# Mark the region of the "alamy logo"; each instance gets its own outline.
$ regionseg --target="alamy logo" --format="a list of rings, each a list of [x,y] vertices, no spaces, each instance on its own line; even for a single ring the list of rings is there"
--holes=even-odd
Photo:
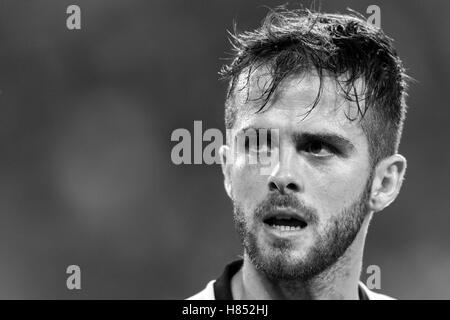
[[[177,165],[184,164],[207,164],[207,165],[224,163],[229,164],[238,162],[250,165],[259,165],[261,175],[269,175],[279,160],[278,149],[278,129],[266,129],[262,128],[258,129],[251,128],[241,131],[234,135],[230,129],[226,129],[226,136],[230,137],[234,136],[234,140],[229,142],[224,148],[224,155],[222,159],[220,152],[226,138],[220,130],[215,128],[210,128],[203,132],[202,121],[194,121],[194,127],[193,134],[188,130],[184,128],[179,128],[174,130],[171,135],[171,141],[179,142],[171,149],[171,159],[173,163]],[[208,143],[204,147],[204,142]]]
[[[66,18],[66,25],[69,30],[80,30],[81,28],[81,10],[79,6],[77,5],[69,5],[66,10],[66,13],[70,15]]]
[[[179,143],[173,147],[171,154],[172,162],[177,165],[182,164],[220,164],[219,150],[223,143],[224,139],[221,131],[215,128],[208,129],[203,134],[202,121],[194,121],[194,133],[192,138],[190,131],[184,128],[179,128],[173,131],[171,137],[171,141],[178,141]],[[203,141],[211,142],[203,149]],[[192,156],[192,147],[193,149],[193,159]]]
[[[80,290],[81,288],[81,270],[79,266],[77,265],[71,265],[67,267],[66,272],[66,273],[71,275],[67,278],[66,283],[67,289],[72,290],[77,289],[75,290]]]
[[[366,12],[368,14],[372,14],[368,17],[367,22],[367,23],[371,24],[379,28],[381,27],[381,11],[379,6],[375,5],[370,5],[369,7],[368,5]]]
[[[370,274],[367,279],[366,282],[366,286],[370,289],[377,289],[377,290],[381,289],[381,270],[379,266],[377,265],[371,265],[367,267],[366,274]]]

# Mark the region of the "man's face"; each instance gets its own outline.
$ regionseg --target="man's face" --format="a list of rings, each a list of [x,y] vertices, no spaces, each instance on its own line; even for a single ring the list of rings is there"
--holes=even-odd
[[[235,101],[239,110],[232,132],[231,147],[235,148],[236,138],[243,135],[248,129],[273,129],[270,145],[260,141],[258,146],[249,145],[250,153],[269,152],[278,155],[278,161],[272,165],[268,174],[262,174],[261,164],[251,164],[242,148],[226,171],[226,183],[234,205],[234,219],[246,252],[257,269],[274,279],[310,279],[335,263],[353,241],[367,213],[367,202],[370,191],[370,170],[367,140],[358,121],[349,121],[346,116],[355,117],[356,105],[350,104],[337,90],[338,86],[332,78],[324,78],[323,91],[318,104],[309,115],[305,117],[318,93],[319,79],[313,74],[292,76],[281,83],[274,96],[262,112],[256,113],[262,102],[252,99],[261,95],[270,76],[260,73],[253,76],[249,84],[250,91],[235,89]]]

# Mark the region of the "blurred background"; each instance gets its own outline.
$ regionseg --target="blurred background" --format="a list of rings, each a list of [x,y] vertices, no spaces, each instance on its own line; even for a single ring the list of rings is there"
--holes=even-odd
[[[226,84],[219,81],[217,73],[230,51],[226,30],[237,20],[239,31],[257,27],[267,11],[265,5],[273,7],[284,2],[223,0],[185,1],[122,1],[104,0],[48,1],[0,0],[0,298],[7,299],[98,299],[182,299],[194,294],[222,272],[223,267],[242,252],[232,223],[232,206],[223,189],[222,175],[219,165],[174,165],[171,161],[171,132],[177,128],[185,128],[192,132],[194,120],[203,120],[203,129],[216,128],[223,130],[223,106]],[[366,15],[366,8],[374,3],[381,8],[381,27],[392,37],[410,75],[419,81],[411,86],[408,115],[400,151],[408,160],[407,178],[399,198],[373,220],[367,241],[362,280],[367,278],[365,267],[374,264],[381,267],[381,292],[403,299],[450,299],[450,251],[449,156],[450,110],[446,96],[450,74],[449,1],[355,1],[316,1],[323,11],[344,12],[349,7]],[[81,30],[71,31],[66,28],[66,9],[71,3],[81,6]],[[81,290],[66,289],[66,267],[73,264],[81,266]]]

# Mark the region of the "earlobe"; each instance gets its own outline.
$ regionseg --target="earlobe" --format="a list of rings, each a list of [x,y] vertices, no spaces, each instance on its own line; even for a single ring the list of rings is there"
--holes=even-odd
[[[370,210],[376,212],[384,209],[394,201],[400,191],[406,170],[406,160],[401,154],[395,154],[380,161],[375,169],[372,184],[372,191],[369,203]]]
[[[231,200],[232,199],[231,184],[231,160],[230,147],[226,145],[222,145],[219,150],[219,152],[221,163],[222,170],[224,177],[224,186],[227,193]]]

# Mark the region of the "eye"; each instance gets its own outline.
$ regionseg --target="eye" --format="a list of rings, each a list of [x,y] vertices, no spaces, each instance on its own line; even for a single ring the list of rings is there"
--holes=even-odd
[[[249,138],[249,136],[245,135],[245,149],[247,152],[250,150],[257,152],[270,152],[272,145],[272,138],[271,136],[270,131],[265,133],[258,132],[254,138],[254,139]]]
[[[257,138],[250,138],[249,136],[245,136],[245,149],[248,153],[249,150],[256,151],[257,151],[258,147],[258,145]]]
[[[336,154],[335,148],[321,141],[317,140],[316,141],[312,141],[306,144],[305,148],[304,146],[304,151],[309,153],[316,157],[328,157],[332,156]]]

